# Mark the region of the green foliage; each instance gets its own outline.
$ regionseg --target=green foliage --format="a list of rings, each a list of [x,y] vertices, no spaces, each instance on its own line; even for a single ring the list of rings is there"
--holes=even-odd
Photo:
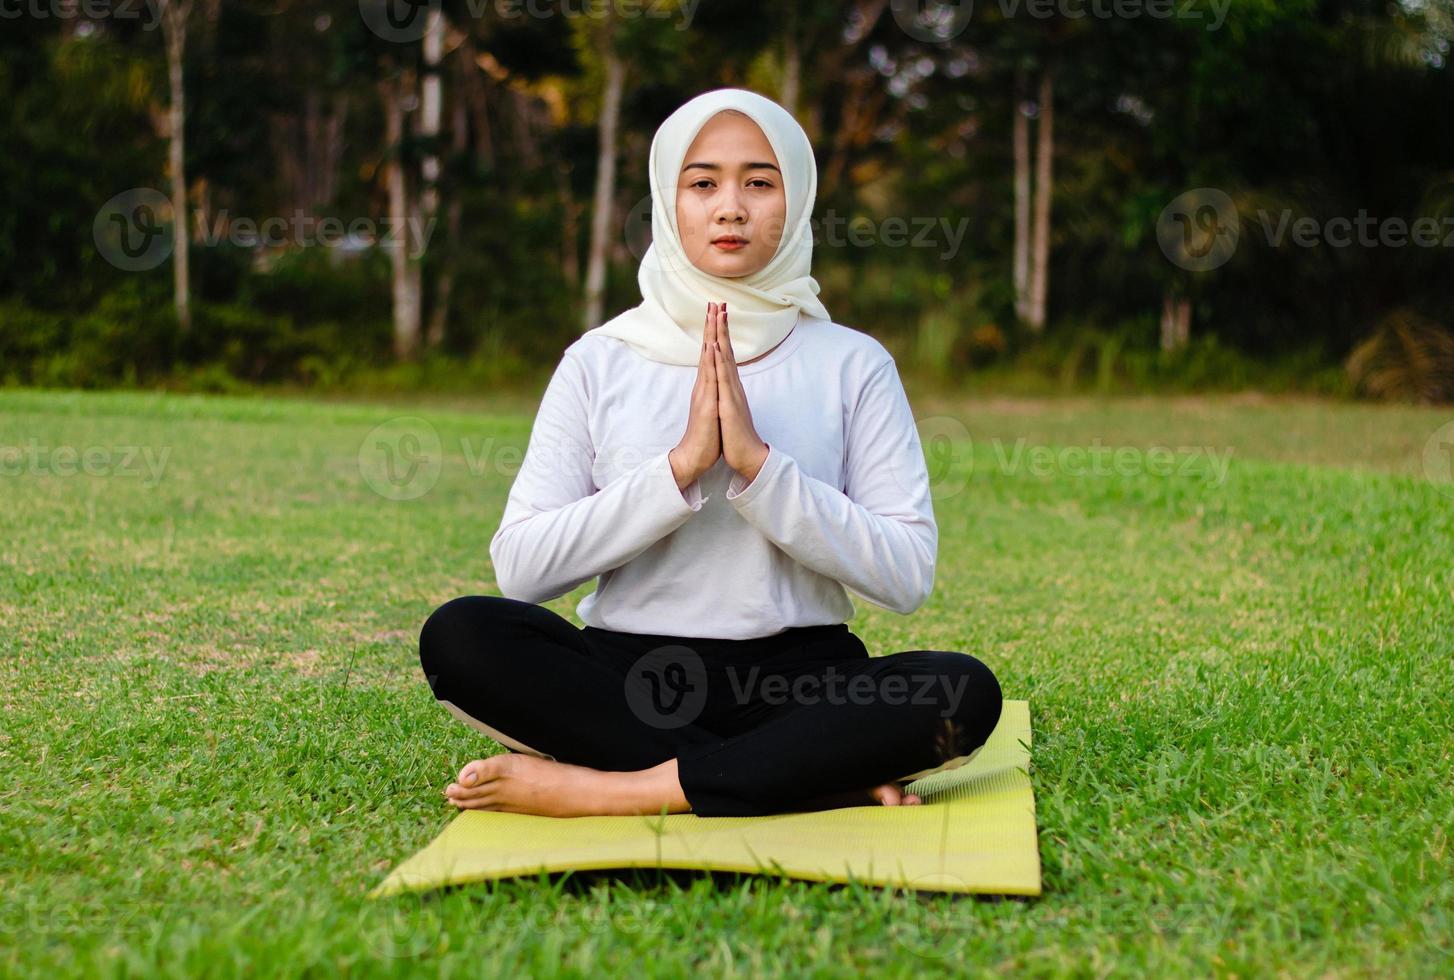
[[[1342,371],[1320,351],[1312,347],[1281,356],[1253,358],[1220,342],[1214,334],[1195,336],[1183,350],[1165,351],[1154,344],[1156,324],[1148,318],[1109,331],[1092,325],[1064,326],[1036,344],[1022,344],[1019,350],[991,364],[983,373],[961,382],[977,389],[1037,394],[1062,393],[1137,394],[1159,392],[1232,391],[1303,392],[1345,397],[1352,392]]]
[[[578,332],[607,34],[627,69],[618,149],[617,213],[608,243],[607,315],[636,304],[636,256],[621,247],[623,213],[646,194],[645,160],[654,127],[679,104],[707,88],[744,84],[779,97],[792,28],[801,58],[798,115],[815,141],[821,184],[817,217],[940,226],[929,249],[883,243],[820,248],[813,270],[840,321],[882,339],[912,362],[914,370],[948,384],[981,372],[980,382],[1016,372],[1036,383],[1071,391],[1304,383],[1316,390],[1348,389],[1326,377],[1389,314],[1402,309],[1454,324],[1454,292],[1447,285],[1447,248],[1304,247],[1264,241],[1262,214],[1310,218],[1324,227],[1366,211],[1380,219],[1443,219],[1454,213],[1454,130],[1435,117],[1454,98],[1449,1],[1239,0],[1176,5],[1176,15],[1074,18],[1036,15],[1024,6],[978,8],[960,33],[941,42],[900,22],[912,4],[675,3],[481,19],[457,0],[443,6],[453,29],[446,64],[441,209],[424,263],[425,317],[447,263],[456,273],[440,355],[548,368]],[[297,244],[264,272],[252,251],[224,243],[191,249],[196,330],[178,338],[167,322],[171,267],[124,274],[106,262],[91,239],[98,208],[121,191],[168,188],[165,135],[168,93],[161,33],[124,18],[20,18],[0,34],[0,144],[17,163],[0,186],[0,377],[12,383],[222,385],[219,371],[242,383],[338,384],[383,369],[391,355],[389,269],[383,252],[351,255]],[[320,14],[307,5],[266,10],[235,3],[199,18],[187,47],[189,197],[213,219],[294,214],[299,204],[344,220],[381,217],[384,164],[393,152],[416,164],[427,147],[414,135],[385,147],[375,84],[386,74],[418,68],[419,46],[374,36],[359,17]],[[1035,73],[1053,68],[1057,110],[1048,326],[1044,338],[1017,333],[1009,272],[1014,233],[1010,125],[1032,93]],[[1216,271],[1185,273],[1166,260],[1156,221],[1173,198],[1198,186],[1226,192],[1238,206],[1242,241],[1231,260]],[[1169,292],[1195,308],[1193,347],[1164,356],[1147,326]],[[446,233],[450,205],[458,205],[458,236]],[[1015,89],[1020,71],[1030,72],[1031,93]],[[968,230],[947,242],[941,224]]]

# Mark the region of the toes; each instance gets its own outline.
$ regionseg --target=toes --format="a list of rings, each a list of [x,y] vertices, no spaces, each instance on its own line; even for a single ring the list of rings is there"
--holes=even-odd
[[[481,810],[491,809],[495,806],[496,798],[492,793],[478,796],[465,798],[458,798],[450,801],[455,807],[461,810],[468,810],[472,809]]]
[[[473,760],[462,768],[457,776],[457,782],[462,787],[469,787],[477,785],[480,780],[481,772],[485,760]]]
[[[512,756],[493,756],[487,759],[474,760],[462,768],[457,778],[458,784],[466,791],[476,789],[507,773]]]

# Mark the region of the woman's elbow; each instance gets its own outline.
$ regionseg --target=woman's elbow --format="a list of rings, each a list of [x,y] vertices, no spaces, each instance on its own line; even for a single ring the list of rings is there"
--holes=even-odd
[[[489,549],[496,590],[503,597],[530,602],[539,601],[530,595],[531,590],[528,578],[521,575],[511,553],[497,537],[491,544]]]
[[[911,614],[923,606],[933,591],[933,580],[931,575],[928,581],[905,593],[897,603],[889,608],[899,613],[905,615]]]

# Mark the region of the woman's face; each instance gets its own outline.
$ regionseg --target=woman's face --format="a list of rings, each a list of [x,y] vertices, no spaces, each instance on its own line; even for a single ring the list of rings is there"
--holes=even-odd
[[[786,218],[786,198],[778,160],[762,130],[749,117],[733,112],[720,112],[706,123],[687,150],[679,177],[676,201],[676,219],[683,249],[690,261],[703,272],[722,277],[746,277],[764,268],[774,256],[783,234]]]

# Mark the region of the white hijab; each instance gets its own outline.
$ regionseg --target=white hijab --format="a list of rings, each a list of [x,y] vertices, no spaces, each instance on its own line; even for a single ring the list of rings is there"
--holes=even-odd
[[[790,113],[774,101],[745,89],[726,88],[706,92],[686,102],[663,122],[653,138],[649,160],[652,242],[640,265],[637,279],[644,302],[588,332],[622,339],[640,354],[654,361],[689,366],[698,364],[709,302],[727,302],[733,353],[740,363],[769,351],[787,336],[802,313],[827,320],[830,314],[817,298],[820,286],[810,275],[813,246],[811,219],[817,188],[816,158],[806,134]],[[761,129],[775,152],[782,173],[787,209],[782,241],[767,266],[750,276],[731,278],[708,274],[692,264],[682,247],[676,220],[676,193],[686,152],[704,125],[723,109],[735,109],[749,116]]]

